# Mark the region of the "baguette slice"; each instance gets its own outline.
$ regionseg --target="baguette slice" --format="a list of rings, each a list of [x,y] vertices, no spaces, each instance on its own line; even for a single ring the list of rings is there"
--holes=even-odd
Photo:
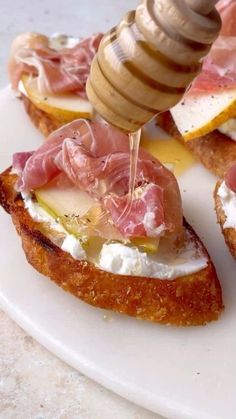
[[[65,124],[65,122],[57,119],[51,115],[40,109],[26,96],[22,93],[21,92],[20,98],[23,102],[26,111],[35,127],[38,128],[45,137],[48,137],[50,133],[54,131],[60,127],[61,126]]]
[[[57,246],[52,238],[54,231],[47,231],[48,226],[43,223],[38,223],[33,220],[25,208],[20,194],[15,191],[14,187],[17,176],[10,173],[8,168],[0,177],[0,202],[3,207],[11,216],[17,231],[21,237],[23,249],[28,261],[34,268],[54,281],[65,290],[70,292],[87,303],[100,308],[112,310],[142,319],[160,323],[181,326],[202,325],[210,321],[218,319],[219,315],[223,309],[221,288],[214,267],[206,250],[204,250],[209,262],[207,267],[197,273],[172,280],[162,280],[150,278],[118,275],[103,271],[87,261],[77,261]],[[202,247],[202,244],[190,226],[186,225],[193,237],[194,241]]]
[[[236,259],[236,229],[232,228],[224,228],[224,224],[226,220],[226,216],[224,211],[222,207],[221,199],[218,195],[218,191],[222,183],[222,181],[218,181],[215,188],[214,193],[215,205],[215,209],[217,216],[217,220],[220,226],[225,239],[225,241],[233,257]]]
[[[206,168],[219,177],[223,177],[228,168],[229,168],[236,159],[236,142],[230,139],[225,135],[216,130],[204,136],[188,141],[184,141],[175,124],[170,112],[165,112],[158,115],[157,118],[158,125],[169,134],[181,142]]]

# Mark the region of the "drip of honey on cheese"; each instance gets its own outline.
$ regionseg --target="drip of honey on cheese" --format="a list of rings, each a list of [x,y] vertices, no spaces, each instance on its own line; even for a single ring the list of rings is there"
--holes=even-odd
[[[180,142],[173,138],[161,133],[157,131],[151,133],[147,130],[143,130],[142,134],[141,143],[140,145],[156,158],[170,170],[173,172],[176,177],[180,176],[192,166],[196,161],[192,155]]]
[[[130,167],[129,190],[129,198],[126,206],[120,218],[122,218],[128,214],[131,207],[132,201],[134,198],[135,183],[139,148],[140,145],[156,158],[170,170],[173,172],[176,177],[179,177],[195,163],[195,159],[192,155],[180,142],[173,138],[166,135],[165,133],[150,124],[141,131],[141,129],[133,133],[129,133],[130,151]],[[141,138],[141,144],[140,141],[140,136]]]

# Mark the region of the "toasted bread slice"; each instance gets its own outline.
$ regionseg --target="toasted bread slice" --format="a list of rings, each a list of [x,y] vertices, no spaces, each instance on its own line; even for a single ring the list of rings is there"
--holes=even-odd
[[[224,228],[225,220],[226,222],[226,216],[222,207],[222,203],[220,198],[217,193],[221,185],[222,181],[218,181],[215,188],[214,193],[215,205],[215,209],[217,216],[217,220],[220,226],[225,239],[225,241],[233,257],[236,259],[236,229],[232,228]]]
[[[200,160],[200,161],[206,168],[219,177],[223,177],[228,168],[229,168],[236,159],[236,142],[230,139],[225,135],[216,130],[204,136],[188,141],[184,141],[175,124],[170,112],[165,112],[157,116],[158,125],[169,134],[181,142],[194,156]]]
[[[100,308],[112,310],[142,319],[165,324],[171,324],[179,326],[202,325],[210,321],[218,319],[219,315],[223,308],[221,288],[214,267],[206,250],[203,250],[209,262],[206,268],[196,273],[173,280],[163,280],[150,278],[118,275],[103,271],[87,261],[77,261],[58,247],[52,239],[54,232],[46,232],[45,223],[38,223],[33,220],[25,208],[20,194],[15,191],[14,187],[17,177],[11,174],[9,168],[0,177],[0,203],[11,216],[17,231],[21,238],[24,251],[28,262],[41,273],[49,277],[65,290],[80,298],[87,303]],[[188,230],[192,233],[193,239],[199,246],[203,246],[199,239],[189,225]]]
[[[51,115],[47,113],[36,107],[33,103],[28,97],[21,93],[21,98],[23,102],[26,111],[34,125],[40,130],[45,137],[48,137],[50,133],[54,131],[60,127],[61,126],[65,124],[65,122],[57,119]]]

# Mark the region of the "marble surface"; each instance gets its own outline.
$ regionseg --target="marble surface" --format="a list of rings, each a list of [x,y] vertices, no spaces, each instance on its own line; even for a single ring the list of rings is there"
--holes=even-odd
[[[68,366],[46,350],[29,336],[0,310],[0,332],[1,336],[0,355],[0,419],[112,419],[158,419],[159,416],[145,410],[115,395]]]
[[[147,411],[115,395],[68,366],[46,350],[20,328],[4,313],[0,309],[0,333],[1,337],[0,352],[0,419],[111,419],[160,419],[160,416]],[[101,9],[99,0],[88,1],[80,0],[69,0],[65,2],[61,0],[15,0],[11,2],[7,0],[0,0],[0,88],[7,84],[6,63],[11,41],[17,33],[24,31],[36,31],[48,34],[55,32],[68,32],[73,35],[88,35],[88,21],[93,22],[95,15],[91,15],[91,5],[96,9],[97,25],[94,30],[104,30],[101,18],[104,14],[107,27],[114,25],[112,10],[115,1],[119,3],[120,15],[127,9],[132,7],[136,4],[136,0],[108,0],[106,10]],[[119,19],[116,14],[115,19]]]

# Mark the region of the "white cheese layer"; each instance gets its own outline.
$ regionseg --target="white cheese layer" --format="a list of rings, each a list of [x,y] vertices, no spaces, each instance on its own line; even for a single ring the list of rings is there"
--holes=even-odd
[[[81,244],[79,240],[74,236],[70,234],[67,234],[66,238],[65,238],[63,243],[61,247],[62,250],[70,254],[74,259],[81,260],[86,260],[86,253]]]
[[[28,211],[32,219],[37,222],[41,222],[48,223],[51,229],[63,234],[66,237],[62,243],[61,248],[72,256],[74,259],[79,260],[86,259],[86,254],[79,240],[75,237],[67,232],[62,225],[58,222],[45,210],[35,201],[32,199],[31,194],[26,193],[22,193],[22,199],[23,197],[25,207]]]
[[[236,228],[236,193],[235,193],[229,189],[225,183],[223,181],[217,193],[221,200],[222,208],[225,214],[226,218],[226,220],[223,227],[224,229],[229,228]]]
[[[196,246],[189,236],[186,241],[186,245],[177,253],[168,254],[159,252],[155,255],[151,255],[141,251],[136,247],[132,247],[119,243],[104,244],[98,259],[97,267],[114,274],[146,277],[171,280],[179,277],[197,272],[207,267],[208,261],[201,248]],[[60,223],[59,223],[51,216],[36,202],[32,198],[30,194],[22,194],[25,206],[33,220],[40,222],[45,222],[49,224],[51,229],[63,233],[65,238],[61,246],[62,250],[69,253],[74,259],[81,260],[87,260],[87,255],[79,240],[74,236],[68,233]]]
[[[59,50],[63,48],[72,48],[77,45],[80,41],[80,39],[76,37],[69,36],[64,34],[56,33],[54,33],[49,39],[49,44],[50,48],[57,50]]]
[[[158,253],[155,255],[150,255],[140,251],[136,248],[132,248],[120,243],[104,244],[100,256],[99,267],[103,270],[122,275],[142,276],[147,277],[171,280],[182,276],[194,273],[206,268],[208,262],[207,259],[199,249],[190,241],[180,252],[175,254],[161,255]]]
[[[232,118],[220,126],[218,127],[218,131],[219,131],[227,136],[233,140],[236,141],[236,118]]]
[[[29,193],[22,193],[22,199],[23,197],[25,207],[28,211],[32,219],[37,222],[44,222],[49,223],[52,229],[58,231],[56,232],[66,233],[65,229],[63,228],[61,224],[57,222],[54,218],[35,201],[32,198],[31,194]]]

